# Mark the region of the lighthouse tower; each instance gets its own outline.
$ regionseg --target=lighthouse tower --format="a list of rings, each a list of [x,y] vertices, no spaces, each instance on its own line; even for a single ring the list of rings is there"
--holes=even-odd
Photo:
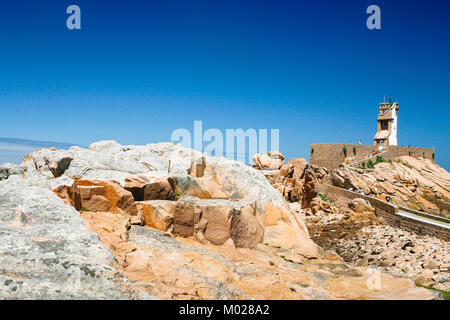
[[[397,146],[397,125],[398,113],[399,107],[397,102],[392,103],[391,101],[387,102],[379,103],[379,113],[377,119],[378,126],[376,135],[374,137],[374,145],[378,147],[379,151],[388,146]]]

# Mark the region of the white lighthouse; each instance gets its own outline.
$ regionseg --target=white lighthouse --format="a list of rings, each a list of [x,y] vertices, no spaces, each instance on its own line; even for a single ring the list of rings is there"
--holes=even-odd
[[[392,103],[393,102],[386,102],[380,103],[379,108],[379,113],[377,118],[378,126],[376,135],[374,137],[374,145],[378,146],[379,150],[389,146],[395,146],[398,144],[397,139],[397,131],[398,113],[399,107],[397,102]]]

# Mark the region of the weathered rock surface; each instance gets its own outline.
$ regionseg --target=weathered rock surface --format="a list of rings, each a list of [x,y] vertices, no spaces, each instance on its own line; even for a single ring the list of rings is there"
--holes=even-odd
[[[195,236],[220,245],[229,239],[232,233],[236,240],[240,236],[247,239],[239,241],[240,245],[253,244],[256,239],[291,249],[310,258],[318,258],[322,251],[309,238],[308,231],[304,223],[292,213],[285,199],[274,189],[261,173],[239,162],[227,160],[223,158],[212,157],[171,144],[160,144],[144,146],[121,146],[115,142],[107,141],[93,144],[87,149],[73,147],[68,150],[41,149],[27,156],[23,165],[27,167],[25,178],[37,185],[44,181],[56,181],[63,178],[74,179],[71,187],[65,179],[61,185],[56,184],[55,192],[68,203],[83,211],[108,211],[113,213],[137,216],[136,221],[146,216],[139,216],[135,201],[156,199],[163,200],[174,200],[188,196],[194,197],[204,200],[211,199],[213,208],[206,210],[208,218],[201,221],[210,225],[205,227],[191,221],[189,227],[177,222],[177,217],[184,218],[175,212],[194,210],[182,202],[168,215],[174,217],[173,232],[180,232],[186,236]],[[235,224],[253,221],[256,225],[230,229],[232,217],[230,212],[225,220],[222,206],[216,202],[221,200],[233,202],[225,205],[233,208],[241,218],[233,220]],[[147,224],[162,230],[166,229],[170,219],[165,216],[164,228],[159,216],[154,216],[151,223],[147,212]],[[258,217],[252,220],[247,214],[243,215],[241,209],[251,205]],[[63,173],[55,175],[51,168],[64,167]],[[249,234],[238,234],[238,230],[247,230],[255,235],[249,238]],[[267,216],[271,216],[269,225],[264,223]],[[219,237],[219,230],[227,230],[223,235]],[[197,201],[194,207],[204,205]],[[263,221],[261,233],[259,221]],[[273,153],[278,158],[282,154]],[[196,232],[192,232],[191,227],[195,227]],[[78,198],[82,201],[80,209]],[[110,179],[118,176],[118,180]],[[69,157],[71,162],[65,162]],[[201,214],[206,214],[200,209]]]
[[[304,208],[310,208],[312,199],[317,196],[314,190],[315,183],[320,183],[329,178],[328,169],[315,166],[309,166],[305,158],[294,158],[289,160],[287,164],[283,163],[280,167],[275,167],[270,170],[259,165],[255,164],[254,167],[262,172],[273,186],[277,190],[282,194],[285,199],[291,202],[300,202]]]
[[[349,204],[349,208],[356,212],[357,213],[375,213],[375,210],[370,203],[366,200],[359,198],[354,198]]]
[[[310,230],[312,239],[326,250],[332,250],[339,254],[344,260],[356,266],[374,267],[399,277],[407,277],[420,284],[433,287],[437,289],[449,291],[450,287],[450,266],[449,243],[443,240],[428,236],[422,236],[386,225],[372,214],[364,209],[359,213],[349,210],[338,214],[321,211],[309,216],[306,211],[301,212]]]
[[[168,231],[173,224],[173,214],[175,210],[177,203],[176,201],[164,200],[150,200],[148,201],[141,201],[136,203],[139,211],[143,217],[143,224],[156,229],[163,231]]]
[[[137,208],[132,193],[124,189],[117,181],[111,180],[107,181],[95,180],[79,179],[74,182],[73,188],[79,190],[81,197],[82,207],[89,211],[109,211],[113,213],[122,213],[132,215],[137,215]]]
[[[125,179],[125,189],[131,192],[133,196],[136,201],[157,200],[173,200],[175,196],[174,192],[168,181],[168,177],[148,177],[142,174],[140,175],[130,176]]]
[[[0,181],[3,180],[7,179],[9,176],[14,175],[19,175],[23,173],[23,169],[19,166],[14,164],[9,163],[5,163],[1,165],[0,166]]]
[[[437,296],[428,290],[415,287],[410,280],[396,279],[381,273],[382,288],[375,290],[368,286],[369,269],[349,267],[330,251],[324,251],[310,239],[308,230],[301,217],[259,171],[238,162],[212,157],[168,143],[139,146],[122,146],[113,140],[93,143],[88,149],[73,147],[68,150],[41,149],[27,156],[19,167],[21,174],[10,175],[0,183],[0,291],[0,298],[113,298],[182,298],[233,299],[246,298],[269,299],[321,299],[412,298],[431,299]],[[283,181],[299,180],[298,190],[308,195],[302,199],[312,200],[313,184],[326,176],[326,171],[320,168],[306,168],[304,161],[295,161],[283,168]],[[273,153],[274,160],[282,160],[281,154]]]
[[[339,210],[330,200],[321,198],[320,195],[314,198],[313,198],[310,204],[310,208],[313,215],[314,214],[321,212],[319,211],[323,211],[326,213],[335,213],[333,214],[339,213]]]
[[[126,299],[151,297],[132,287],[126,276],[117,271],[113,266],[116,262],[110,251],[101,244],[97,235],[87,231],[83,220],[75,209],[67,205],[47,188],[31,187],[10,179],[0,182],[0,298],[5,299]]]
[[[281,168],[285,163],[284,162],[284,157],[280,152],[276,151],[272,151],[267,154],[255,154],[253,158],[253,162],[251,166],[257,169],[261,170],[266,169],[277,170]]]
[[[371,289],[368,280],[372,273],[367,268],[350,267],[331,254],[329,260],[307,260],[301,256],[293,254],[291,250],[260,244],[253,248],[236,248],[226,243],[222,246],[201,243],[191,238],[175,237],[150,227],[132,226],[128,229],[126,220],[120,220],[118,215],[107,213],[93,213],[83,212],[82,216],[90,223],[91,228],[99,234],[100,238],[112,251],[121,263],[119,269],[125,273],[138,289],[163,299],[396,299],[433,299],[438,297],[435,293],[425,289],[415,287],[410,280],[393,278],[383,273],[379,274],[381,287],[377,290]],[[115,226],[111,233],[111,225]]]
[[[392,161],[392,163],[384,162],[377,164],[374,169],[366,170],[356,169],[349,166],[344,166],[338,169],[333,170],[332,177],[332,185],[348,189],[361,190],[366,194],[370,194],[383,200],[389,197],[394,204],[408,207],[412,209],[443,216],[450,217],[449,209],[450,207],[450,173],[428,159],[418,159],[407,156],[402,156],[396,161]]]
[[[396,276],[408,277],[420,284],[433,287],[441,290],[450,291],[450,261],[449,246],[448,242],[431,237],[425,236],[421,236],[387,226],[366,226],[361,231],[362,235],[357,239],[343,239],[336,244],[336,251],[347,261],[353,262],[360,266],[374,265]]]

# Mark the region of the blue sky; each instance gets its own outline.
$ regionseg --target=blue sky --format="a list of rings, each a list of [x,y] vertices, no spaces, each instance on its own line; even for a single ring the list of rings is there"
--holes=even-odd
[[[169,140],[173,130],[180,127],[192,130],[194,120],[202,120],[205,128],[280,128],[280,150],[288,157],[309,157],[309,143],[362,141],[370,145],[375,134],[377,109],[385,94],[400,102],[398,144],[435,147],[437,163],[450,169],[449,131],[450,79],[450,3],[446,1],[286,1],[242,0],[182,1],[42,0],[1,0],[0,6],[0,136],[88,145],[100,139],[114,139],[123,144],[142,144]],[[82,30],[71,31],[66,28],[66,7],[72,4],[80,5],[82,13]],[[381,7],[381,30],[367,30],[365,9],[373,3]]]

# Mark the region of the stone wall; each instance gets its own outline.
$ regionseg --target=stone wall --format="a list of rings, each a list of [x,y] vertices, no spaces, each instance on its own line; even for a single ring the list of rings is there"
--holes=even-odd
[[[426,159],[434,160],[433,156],[434,150],[433,148],[422,148],[408,147],[394,146],[390,146],[389,148],[388,146],[388,151],[382,156],[387,160],[394,160],[397,158],[401,156],[409,156],[417,158],[422,157]]]
[[[399,210],[406,212],[412,213],[416,215],[431,219],[436,220],[450,224],[450,219],[443,217],[430,214],[420,211],[414,210],[410,208],[402,206],[399,206]]]
[[[384,220],[388,225],[416,233],[420,235],[430,235],[450,242],[450,230],[434,225],[425,223],[397,215],[399,208],[395,206],[378,199],[340,188],[322,184],[315,185],[315,191],[334,201],[336,206],[341,210],[348,209],[348,203],[355,198],[361,198],[366,200],[376,209],[376,215],[384,219]]]
[[[339,164],[343,163],[346,156],[344,153],[344,147],[346,148],[348,157],[353,157],[355,162],[359,162],[363,160],[368,161],[370,154],[378,151],[378,147],[371,145],[343,144],[335,143],[328,143],[324,144],[312,144],[310,147],[310,162],[312,165],[316,165],[332,169],[338,168]],[[389,146],[383,150],[382,157],[387,160],[394,160],[401,156],[407,155],[418,158],[422,157],[426,159],[430,159],[434,161],[433,152],[434,154],[434,149],[430,148],[419,148],[395,146]],[[376,155],[372,158],[376,159]]]
[[[361,145],[349,144],[327,143],[328,144],[312,144],[310,147],[310,162],[312,165],[316,165],[330,169],[338,168],[339,164],[344,163],[345,155],[343,151],[345,146],[347,150],[347,156],[355,157],[355,162],[366,158],[370,153],[378,151],[376,146]],[[354,147],[356,151],[355,155],[353,151]]]

